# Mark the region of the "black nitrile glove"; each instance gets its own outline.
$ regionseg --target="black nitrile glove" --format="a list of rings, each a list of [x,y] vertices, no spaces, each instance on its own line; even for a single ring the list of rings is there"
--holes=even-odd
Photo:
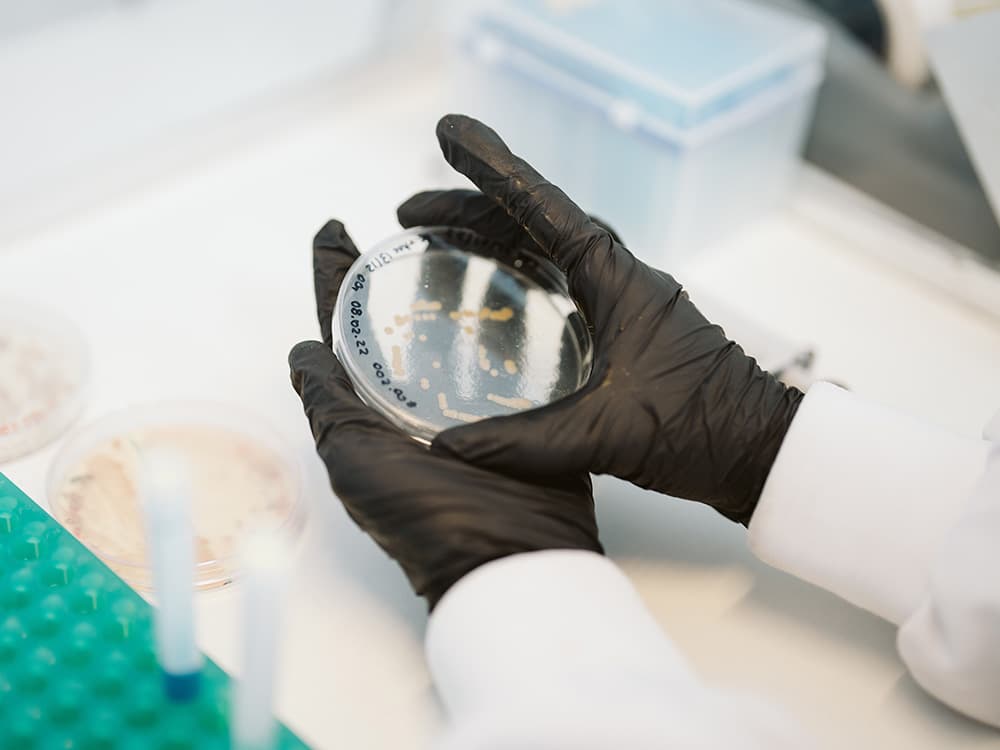
[[[579,549],[600,552],[590,480],[586,471],[567,472],[533,484],[461,461],[453,456],[420,445],[363,404],[354,393],[349,378],[331,350],[331,316],[342,279],[359,252],[340,223],[332,220],[315,236],[313,256],[318,315],[324,342],[302,342],[290,352],[291,380],[301,399],[321,456],[328,469],[332,487],[355,522],[401,565],[415,591],[433,608],[449,587],[470,571],[491,560],[518,553],[549,549]]]
[[[582,391],[540,409],[450,429],[433,441],[436,453],[447,452],[480,467],[536,482],[588,472],[612,474],[667,494],[707,503],[729,518],[746,524],[752,515],[765,480],[803,394],[765,372],[717,327],[704,318],[674,278],[637,260],[608,229],[593,220],[524,161],[511,153],[495,132],[472,118],[450,114],[439,122],[437,135],[446,159],[458,171],[469,177],[482,192],[460,190],[417,194],[398,209],[401,225],[458,225],[505,242],[537,247],[567,274],[570,290],[591,327],[595,346],[594,369]]]

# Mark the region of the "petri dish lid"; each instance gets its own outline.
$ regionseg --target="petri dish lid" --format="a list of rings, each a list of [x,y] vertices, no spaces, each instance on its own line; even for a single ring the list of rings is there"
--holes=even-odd
[[[42,448],[61,435],[81,413],[89,379],[89,356],[82,334],[70,320],[50,309],[22,300],[4,297],[0,302],[0,464]]]
[[[820,24],[782,11],[739,0],[595,0],[591,2],[557,3],[546,0],[506,0],[475,11],[460,33],[479,59],[514,68],[520,73],[590,100],[607,100],[610,112],[625,126],[634,127],[638,119],[648,119],[679,134],[702,127],[774,89],[785,88],[807,70],[814,79],[825,49],[826,35]]]
[[[135,589],[152,590],[152,573],[147,557],[144,520],[137,488],[139,461],[144,450],[166,450],[189,463],[192,487],[191,510],[196,542],[196,588],[207,589],[228,585],[238,573],[240,543],[246,534],[259,531],[295,534],[303,524],[301,469],[297,458],[268,426],[253,415],[222,404],[193,401],[142,405],[112,413],[69,436],[49,471],[47,492],[50,511],[63,525]]]
[[[334,348],[362,401],[423,443],[449,427],[542,406],[577,391],[588,380],[593,349],[585,321],[568,293],[565,277],[551,262],[531,250],[503,245],[461,228],[414,228],[380,243],[359,257],[345,277],[334,314]]]

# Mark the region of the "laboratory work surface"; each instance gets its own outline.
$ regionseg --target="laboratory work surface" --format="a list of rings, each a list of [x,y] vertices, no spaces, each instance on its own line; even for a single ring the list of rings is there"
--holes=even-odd
[[[415,66],[363,74],[392,77],[304,94],[278,114],[216,139],[216,147],[112,201],[0,248],[0,296],[18,295],[70,315],[86,336],[93,368],[84,416],[76,427],[133,403],[181,399],[213,399],[251,410],[271,422],[303,463],[309,516],[290,583],[277,694],[279,716],[304,740],[317,748],[424,748],[442,721],[421,651],[426,613],[393,563],[351,523],[332,494],[288,375],[287,352],[298,340],[317,338],[310,252],[313,233],[330,217],[342,218],[362,248],[396,232],[394,207],[415,191],[458,182],[444,172],[433,133],[441,112],[436,76]],[[602,536],[610,556],[621,564],[663,626],[710,683],[759,691],[794,714],[821,742],[832,747],[1000,748],[1000,733],[964,719],[921,692],[896,656],[892,626],[754,560],[746,548],[744,531],[703,507],[662,498],[602,477],[596,485]],[[868,254],[816,217],[811,204],[837,205],[840,193],[824,179],[804,171],[795,195],[780,212],[743,231],[677,275],[789,337],[810,342],[817,352],[814,374],[965,434],[976,435],[1000,404],[1000,320],[928,287]],[[220,666],[237,671],[238,583],[197,596],[199,643]],[[62,440],[1,468],[10,478],[44,506],[49,468]],[[909,227],[880,228],[875,216],[870,230],[885,242],[907,243]],[[379,471],[379,455],[371,456],[371,471]]]

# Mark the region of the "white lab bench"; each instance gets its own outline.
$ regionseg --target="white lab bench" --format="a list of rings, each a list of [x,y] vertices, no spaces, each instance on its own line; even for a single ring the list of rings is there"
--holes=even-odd
[[[310,256],[312,234],[330,215],[343,219],[362,248],[395,230],[394,207],[413,192],[446,182],[433,131],[440,107],[436,68],[409,61],[283,103],[278,113],[244,119],[239,129],[217,131],[169,174],[0,250],[0,294],[17,293],[68,312],[87,333],[93,356],[93,385],[84,419],[136,402],[189,397],[221,399],[252,409],[272,421],[303,457],[312,512],[294,579],[282,645],[278,711],[286,722],[316,748],[422,748],[441,721],[420,648],[426,616],[396,567],[352,525],[331,493],[296,397],[288,383],[287,350],[300,339],[316,337]],[[602,534],[610,555],[625,568],[661,623],[709,682],[761,691],[783,705],[831,747],[1000,748],[1000,733],[966,720],[926,697],[906,674],[894,651],[893,627],[826,594],[756,562],[746,550],[743,531],[705,508],[641,492],[613,479],[596,482]],[[816,344],[816,372],[874,398],[972,436],[1000,403],[1000,323],[864,254],[856,237],[869,230],[879,243],[909,243],[909,230],[875,214],[848,239],[818,217],[840,205],[840,190],[807,172],[786,209],[737,236],[688,271],[688,279],[787,336]],[[221,666],[236,672],[237,586],[197,596],[200,644]],[[0,468],[31,495],[44,503],[46,472],[58,445]]]

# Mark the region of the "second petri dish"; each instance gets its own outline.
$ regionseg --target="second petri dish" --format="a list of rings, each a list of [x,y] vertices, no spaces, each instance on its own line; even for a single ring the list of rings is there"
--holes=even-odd
[[[137,485],[140,456],[147,450],[166,450],[189,463],[192,486],[192,520],[196,537],[196,585],[200,590],[228,585],[237,573],[239,545],[245,534],[258,529],[294,533],[302,526],[301,477],[297,460],[265,424],[239,410],[213,403],[179,402],[134,407],[109,415],[69,437],[48,475],[48,503],[54,516],[126,581],[139,590],[152,589],[152,576],[147,557],[144,522]]]
[[[584,319],[568,293],[564,276],[553,264],[533,251],[497,243],[457,227],[414,228],[379,244],[357,259],[343,282],[334,314],[334,348],[361,399],[416,439],[428,443],[438,432],[453,426],[539,407],[577,391],[586,381],[591,367],[592,345]]]
[[[89,375],[88,353],[83,336],[71,321],[55,311],[24,300],[0,297],[0,464],[38,450],[61,435],[82,411]]]

